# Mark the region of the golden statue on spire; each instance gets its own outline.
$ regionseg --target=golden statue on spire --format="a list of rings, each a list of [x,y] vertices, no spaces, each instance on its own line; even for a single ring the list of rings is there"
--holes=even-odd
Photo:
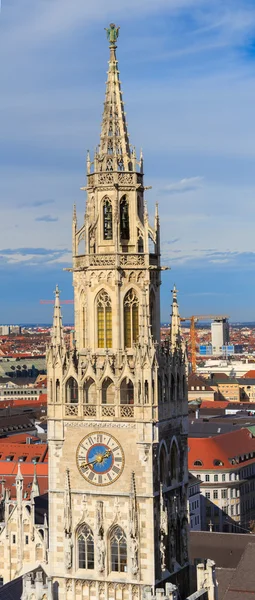
[[[120,27],[118,26],[117,28],[116,25],[114,23],[110,23],[109,28],[105,28],[107,35],[107,39],[109,40],[110,44],[111,45],[115,45],[116,42],[119,35],[119,31]]]

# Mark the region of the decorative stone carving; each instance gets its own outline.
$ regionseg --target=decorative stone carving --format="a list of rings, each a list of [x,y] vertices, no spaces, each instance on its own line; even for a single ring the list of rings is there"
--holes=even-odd
[[[136,493],[135,478],[135,474],[136,473],[132,472],[131,479],[130,495],[129,506],[129,530],[130,538],[129,542],[130,548],[130,553],[131,571],[133,575],[136,575],[138,571],[138,528],[137,505]]]
[[[65,421],[64,423],[65,427],[76,428],[92,427],[103,428],[131,429],[135,429],[137,424],[133,423],[124,423],[126,422],[121,423],[113,422],[115,423],[100,421],[84,421],[80,422],[74,421],[75,422]]]
[[[98,184],[100,185],[109,184],[113,183],[113,175],[109,173],[98,174]]]
[[[118,176],[118,183],[121,184],[128,184],[128,185],[133,183],[133,174],[129,173],[119,173]]]
[[[65,565],[68,570],[71,569],[72,565],[73,543],[72,540],[72,510],[71,493],[70,478],[70,474],[69,469],[66,469],[65,480],[64,508],[64,518],[65,540]]]
[[[160,484],[160,554],[161,570],[165,572],[166,566],[166,550],[168,531],[168,520],[167,507],[165,504],[165,500],[163,494],[162,488],[162,484]]]
[[[182,548],[183,562],[187,562],[188,560],[188,523],[186,517],[183,519],[181,531]]]
[[[104,538],[103,515],[103,501],[97,501],[96,506],[96,530],[97,544],[98,564],[98,568],[99,572],[103,572],[105,569],[105,558],[106,550]]]
[[[141,459],[142,462],[145,463],[148,461],[150,448],[150,444],[138,442],[140,459]]]

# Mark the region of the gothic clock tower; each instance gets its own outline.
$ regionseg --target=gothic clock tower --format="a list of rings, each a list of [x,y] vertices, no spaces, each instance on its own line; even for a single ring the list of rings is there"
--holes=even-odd
[[[107,31],[110,47],[110,57],[100,141],[92,162],[88,153],[87,162],[86,208],[83,226],[78,229],[75,209],[73,217],[73,273],[75,320],[75,346],[67,350],[64,341],[58,289],[56,289],[52,341],[47,354],[48,380],[48,396],[50,536],[49,562],[56,598],[68,600],[142,600],[147,592],[169,581],[178,584],[180,593],[188,591],[187,522],[187,401],[185,349],[180,338],[180,323],[176,289],[173,290],[171,336],[168,344],[160,346],[160,233],[158,212],[156,207],[154,226],[150,225],[144,195],[143,157],[137,158],[128,136],[116,54],[117,28],[112,23]]]

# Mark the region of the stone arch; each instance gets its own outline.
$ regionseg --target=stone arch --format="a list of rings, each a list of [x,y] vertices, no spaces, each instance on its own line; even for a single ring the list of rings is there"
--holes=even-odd
[[[83,385],[83,402],[86,404],[96,404],[97,402],[97,395],[96,384],[94,380],[90,377],[85,380],[85,381]]]
[[[168,485],[168,456],[167,449],[166,445],[164,441],[162,441],[159,451],[159,476],[160,482],[164,485]]]
[[[125,377],[122,381],[120,385],[120,404],[134,404],[134,386],[132,381],[127,377]]]
[[[102,404],[114,404],[115,402],[115,387],[113,381],[108,377],[106,377],[103,382],[102,385]]]
[[[59,403],[60,401],[60,382],[58,378],[56,381],[56,403]]]
[[[78,404],[78,384],[76,380],[73,376],[70,376],[67,380],[65,384],[66,399],[66,403]]]
[[[172,485],[179,480],[180,462],[180,454],[176,438],[174,437],[172,440],[170,450],[170,469],[171,485]]]
[[[129,282],[136,282],[136,275],[134,271],[131,271],[131,272],[128,279]]]
[[[158,375],[158,403],[162,403],[163,399],[163,390],[162,379],[160,375]]]

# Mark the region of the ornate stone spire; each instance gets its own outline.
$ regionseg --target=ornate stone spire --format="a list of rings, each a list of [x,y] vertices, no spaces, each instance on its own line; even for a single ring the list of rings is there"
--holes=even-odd
[[[175,284],[172,291],[173,297],[172,305],[171,320],[171,340],[172,352],[176,347],[180,338],[180,321],[179,308],[177,298],[177,290]]]
[[[18,505],[22,505],[21,504],[23,497],[23,486],[24,480],[23,476],[21,472],[20,463],[18,463],[17,474],[15,479],[16,491],[16,497]]]
[[[38,482],[36,470],[36,465],[34,465],[34,473],[32,485],[31,490],[31,497],[33,497],[33,498],[40,495],[39,483]]]
[[[110,55],[108,75],[106,86],[106,94],[105,98],[99,150],[96,154],[96,161],[94,164],[94,170],[105,171],[133,171],[134,156],[130,149],[121,88],[119,77],[118,62],[116,56],[116,43],[119,28],[116,28],[114,24],[110,24],[109,28],[106,29],[108,38],[110,42]]]
[[[64,341],[62,321],[62,317],[60,305],[60,300],[59,296],[60,296],[58,285],[56,285],[55,294],[55,300],[53,320],[52,337],[52,344],[55,348],[64,346]]]

